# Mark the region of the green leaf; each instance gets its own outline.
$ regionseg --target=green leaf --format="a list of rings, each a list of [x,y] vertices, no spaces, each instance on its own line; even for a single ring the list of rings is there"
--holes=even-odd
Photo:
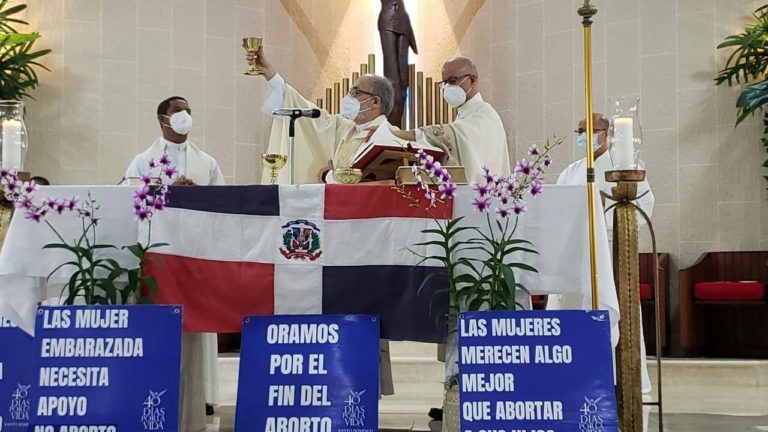
[[[487,300],[486,299],[482,297],[478,297],[473,300],[467,307],[468,311],[479,311],[482,307],[483,305],[487,304]]]
[[[511,263],[507,265],[511,266],[509,267],[517,268],[526,271],[535,272],[533,273],[538,273],[538,270],[531,266],[523,263]]]
[[[158,284],[155,277],[153,276],[143,276],[142,279],[143,284],[147,286],[153,294],[156,294],[158,290]]]
[[[57,267],[47,275],[46,281],[49,282],[52,276],[61,269],[66,266],[72,266],[78,268],[79,268],[79,263],[74,261],[70,261],[62,264]]]
[[[124,248],[122,249],[126,249],[129,251],[135,256],[139,258],[141,258],[144,254],[144,249],[141,244],[136,244],[122,247]]]

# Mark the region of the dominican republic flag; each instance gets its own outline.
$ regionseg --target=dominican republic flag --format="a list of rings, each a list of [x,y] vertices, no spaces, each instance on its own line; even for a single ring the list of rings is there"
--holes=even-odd
[[[151,224],[151,241],[171,245],[154,250],[151,255],[159,259],[149,263],[144,270],[156,277],[159,289],[155,299],[156,303],[184,305],[184,330],[195,332],[239,332],[244,316],[280,314],[373,314],[381,316],[381,338],[441,343],[445,335],[445,318],[448,302],[445,276],[432,277],[419,289],[425,279],[432,273],[445,274],[436,261],[420,264],[421,258],[407,249],[423,255],[437,255],[435,246],[414,246],[429,239],[420,231],[436,227],[434,221],[420,208],[415,207],[388,186],[305,185],[301,186],[241,186],[171,187],[169,208],[155,215]],[[448,204],[434,212],[439,218],[450,218],[453,209]],[[140,240],[146,241],[149,224],[143,224]],[[413,188],[413,197],[421,195]]]

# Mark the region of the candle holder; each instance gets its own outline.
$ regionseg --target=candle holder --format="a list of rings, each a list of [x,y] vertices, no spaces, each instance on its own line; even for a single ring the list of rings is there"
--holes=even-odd
[[[611,158],[615,170],[642,170],[640,159],[640,153],[642,142],[642,130],[639,115],[640,97],[622,97],[610,100],[611,111],[608,116],[610,123],[607,135]]]
[[[24,103],[17,101],[0,101],[0,167],[19,171],[23,171],[27,152],[27,137],[26,128],[24,122]]]

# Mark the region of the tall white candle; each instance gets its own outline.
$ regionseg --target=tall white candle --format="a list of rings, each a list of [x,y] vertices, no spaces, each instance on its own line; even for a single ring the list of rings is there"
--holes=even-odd
[[[613,151],[612,153],[614,169],[634,169],[634,157],[633,134],[633,118],[616,118],[614,121],[614,134]]]
[[[2,129],[2,168],[9,169],[13,169],[17,170],[21,169],[21,150],[22,145],[21,128],[21,121],[10,119],[8,120],[3,120],[1,125]]]

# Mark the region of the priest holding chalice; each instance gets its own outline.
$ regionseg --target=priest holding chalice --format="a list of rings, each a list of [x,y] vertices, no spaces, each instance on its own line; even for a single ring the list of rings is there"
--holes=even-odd
[[[364,177],[362,172],[353,168],[354,163],[374,145],[396,146],[403,149],[408,148],[408,143],[396,137],[390,130],[397,129],[388,122],[387,116],[393,109],[395,97],[392,83],[385,77],[370,74],[359,77],[342,101],[340,114],[332,114],[320,109],[320,117],[310,119],[301,119],[295,123],[295,161],[288,161],[294,169],[294,182],[298,184],[324,183],[355,183],[368,180],[388,180],[392,179]],[[266,56],[262,45],[257,52],[247,52],[247,61],[259,69],[268,83],[262,110],[270,116],[274,110],[285,107],[293,109],[319,109],[316,105],[308,100],[286,82],[274,68]],[[285,117],[274,117],[267,154],[289,154],[288,121]],[[277,183],[289,183],[289,170],[280,170]],[[272,183],[270,170],[264,170],[263,183]]]

